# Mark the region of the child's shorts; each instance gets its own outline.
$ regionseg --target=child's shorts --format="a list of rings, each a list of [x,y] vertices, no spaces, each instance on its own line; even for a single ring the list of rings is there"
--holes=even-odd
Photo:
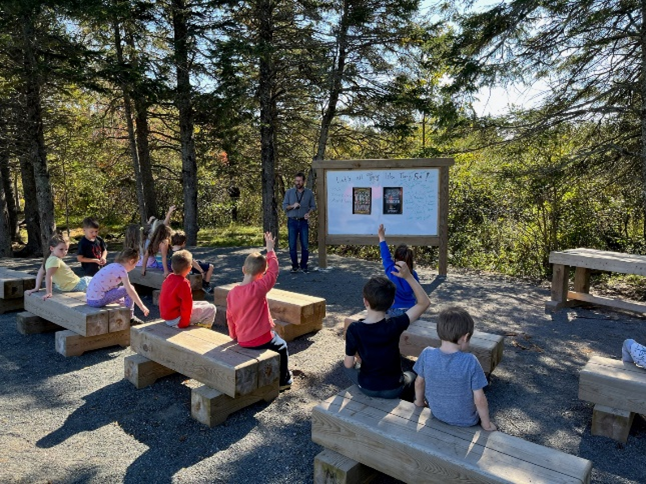
[[[92,278],[91,276],[85,276],[80,278],[79,282],[77,284],[70,292],[86,292],[89,285],[89,283]]]
[[[195,261],[204,273],[208,272],[210,268],[211,264],[198,260]],[[191,274],[200,274],[200,271],[199,271],[193,267],[191,271]]]
[[[391,308],[386,311],[386,316],[390,318],[392,318],[403,315],[403,314],[411,308]]]

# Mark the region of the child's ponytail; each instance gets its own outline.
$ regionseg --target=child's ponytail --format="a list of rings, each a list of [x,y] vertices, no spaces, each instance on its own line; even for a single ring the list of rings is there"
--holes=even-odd
[[[395,261],[404,261],[407,265],[412,274],[413,270],[413,261],[414,255],[412,250],[406,244],[402,244],[397,247],[395,251],[394,256]]]

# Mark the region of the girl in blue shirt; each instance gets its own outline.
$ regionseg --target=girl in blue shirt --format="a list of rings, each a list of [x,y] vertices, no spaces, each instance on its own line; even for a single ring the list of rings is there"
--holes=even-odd
[[[396,288],[395,299],[392,306],[385,314],[389,317],[394,317],[404,313],[416,304],[416,300],[412,289],[406,280],[395,276],[391,273],[395,270],[395,262],[400,261],[404,261],[407,265],[414,278],[419,282],[418,274],[413,270],[413,251],[406,244],[401,244],[396,248],[393,261],[385,237],[385,228],[382,223],[378,228],[379,243],[381,256],[386,276],[395,284]]]

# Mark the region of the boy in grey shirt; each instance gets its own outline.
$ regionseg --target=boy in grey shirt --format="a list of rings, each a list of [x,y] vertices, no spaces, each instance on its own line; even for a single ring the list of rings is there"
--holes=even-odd
[[[434,417],[450,425],[463,426],[472,426],[480,423],[484,430],[493,431],[498,428],[490,421],[487,401],[483,388],[488,384],[479,361],[473,354],[464,352],[468,349],[469,341],[474,331],[474,321],[465,309],[453,306],[445,309],[439,313],[437,329],[438,335],[442,342],[439,349],[428,347],[423,350],[414,366],[414,370],[418,375],[415,381],[415,405],[421,407],[425,406],[425,399]]]

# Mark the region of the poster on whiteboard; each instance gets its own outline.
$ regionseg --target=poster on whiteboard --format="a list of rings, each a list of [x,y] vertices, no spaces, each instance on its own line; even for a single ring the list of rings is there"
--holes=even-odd
[[[327,210],[328,235],[376,235],[379,224],[384,224],[388,235],[438,236],[438,228],[439,168],[434,168],[405,169],[339,170],[326,170]]]

